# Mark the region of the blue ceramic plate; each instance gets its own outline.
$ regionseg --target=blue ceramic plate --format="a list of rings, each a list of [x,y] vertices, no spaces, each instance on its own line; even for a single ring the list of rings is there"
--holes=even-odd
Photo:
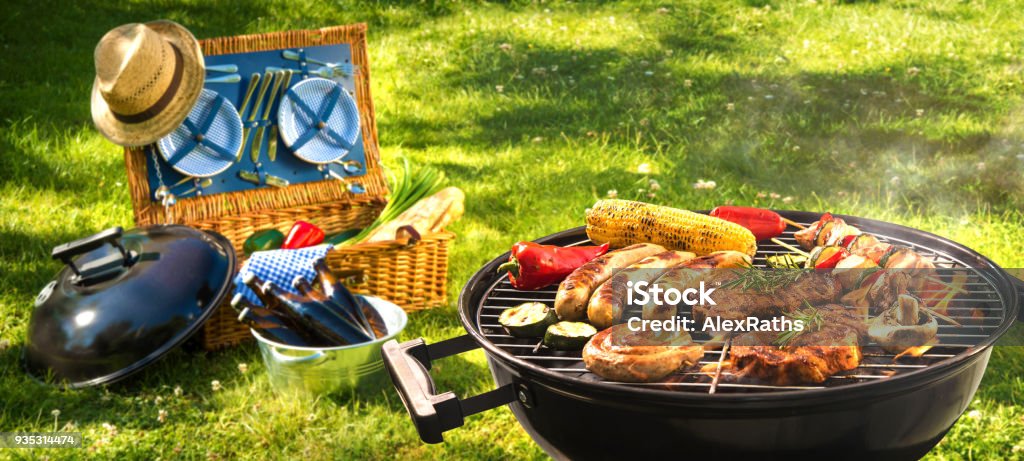
[[[242,121],[235,107],[227,99],[213,91],[205,89],[182,125],[170,134],[158,141],[157,146],[162,158],[176,171],[184,175],[195,177],[208,177],[216,175],[228,169],[235,161],[236,156],[242,145]]]
[[[344,157],[352,148],[358,138],[360,127],[358,109],[355,101],[342,86],[331,80],[320,78],[309,78],[294,85],[286,94],[281,102],[278,113],[278,124],[282,139],[297,158],[315,164],[324,164],[334,162]]]

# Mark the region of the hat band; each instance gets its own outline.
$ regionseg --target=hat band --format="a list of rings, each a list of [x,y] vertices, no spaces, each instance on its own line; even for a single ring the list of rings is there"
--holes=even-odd
[[[161,97],[152,105],[148,108],[138,113],[129,115],[121,114],[115,111],[111,111],[114,118],[123,123],[136,124],[148,121],[163,111],[174,98],[181,83],[183,72],[183,57],[179,49],[172,43],[168,42],[173,50],[175,58],[174,65],[174,72],[170,83]]]

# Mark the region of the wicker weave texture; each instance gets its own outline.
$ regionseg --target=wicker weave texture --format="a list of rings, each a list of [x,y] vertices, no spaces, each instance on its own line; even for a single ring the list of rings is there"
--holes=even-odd
[[[143,148],[125,148],[125,157],[130,192],[136,224],[146,225],[170,222],[196,223],[233,215],[238,216],[268,210],[276,210],[335,202],[351,202],[362,196],[373,198],[384,198],[388,191],[380,161],[376,122],[370,89],[370,71],[365,42],[366,24],[357,24],[310,30],[303,30],[200,40],[204,55],[214,55],[262,51],[343,43],[350,43],[352,51],[352,61],[360,70],[355,77],[357,104],[359,108],[366,161],[366,174],[356,179],[365,187],[365,194],[353,194],[338,180],[317,181],[293,185],[285,188],[268,188],[179,199],[177,204],[169,211],[151,200],[145,154]]]
[[[343,181],[331,180],[298,184],[283,188],[268,188],[179,199],[176,205],[167,209],[151,200],[145,154],[142,148],[125,148],[125,159],[130,193],[136,224],[140,226],[164,223],[180,223],[220,233],[230,240],[241,258],[243,242],[255,231],[271,228],[286,232],[298,220],[311,222],[330,234],[369,225],[383,209],[388,191],[380,161],[375,113],[370,92],[370,71],[366,48],[366,24],[201,40],[204,55],[240,53],[344,43],[352,46],[352,63],[360,67],[355,82],[366,160],[367,174],[356,179],[367,189],[364,194],[351,194]],[[351,288],[355,292],[382,297],[412,311],[437,306],[446,303],[448,246],[454,235],[447,232],[426,235],[416,245],[406,246],[394,241],[351,246],[332,251],[328,256],[328,267],[337,272],[360,271],[367,281]],[[234,311],[225,301],[204,325],[201,341],[206,350],[215,350],[252,339],[247,327],[237,321]]]

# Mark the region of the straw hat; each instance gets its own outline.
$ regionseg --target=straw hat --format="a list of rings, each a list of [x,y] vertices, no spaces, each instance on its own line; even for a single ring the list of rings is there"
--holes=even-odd
[[[172,21],[162,20],[142,24],[136,23],[119,26],[103,36],[95,50],[96,76],[93,87],[91,101],[93,121],[100,132],[117,145],[138,146],[151,143],[168,134],[183,122],[201,93],[205,78],[204,62],[198,41],[187,29]]]

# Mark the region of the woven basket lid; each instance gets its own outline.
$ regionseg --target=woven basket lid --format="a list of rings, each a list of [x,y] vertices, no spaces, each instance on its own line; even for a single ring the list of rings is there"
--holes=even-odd
[[[242,146],[242,121],[236,109],[230,101],[213,91],[204,89],[198,101],[180,126],[157,143],[161,156],[174,170],[187,176],[198,177],[207,177],[216,175],[226,170],[235,162],[236,156]]]
[[[299,83],[288,90],[279,108],[278,119],[282,139],[298,158],[314,164],[324,164],[334,162],[340,159],[352,149],[359,135],[360,125],[358,109],[355,101],[341,85],[331,80],[320,78],[310,78]]]

